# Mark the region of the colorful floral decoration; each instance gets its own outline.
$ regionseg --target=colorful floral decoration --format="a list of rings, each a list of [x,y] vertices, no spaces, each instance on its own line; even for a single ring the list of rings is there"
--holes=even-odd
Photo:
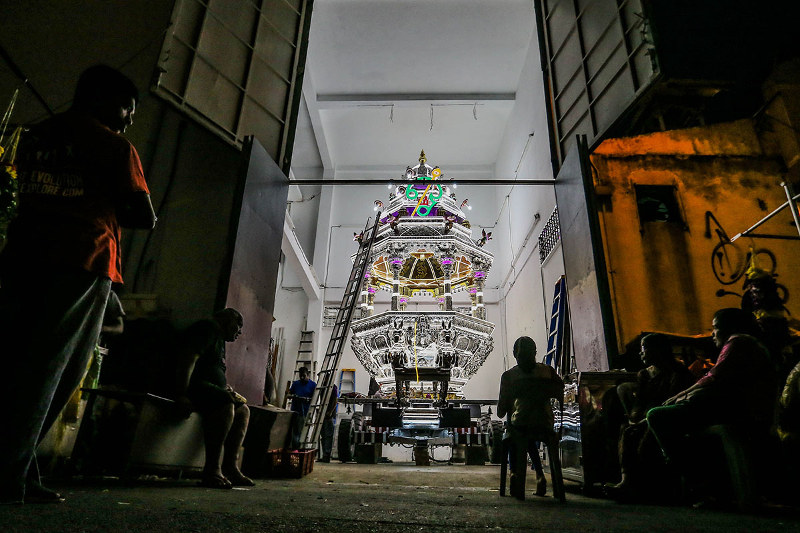
[[[19,92],[15,91],[10,103],[0,122],[0,243],[5,241],[7,230],[11,220],[15,217],[17,208],[18,179],[14,160],[22,129],[21,127],[16,128],[5,143],[3,139]]]
[[[18,188],[17,175],[14,165],[4,162],[0,162],[0,241],[4,241],[9,223],[15,216],[17,204],[17,192]],[[1,147],[0,151],[5,152]]]

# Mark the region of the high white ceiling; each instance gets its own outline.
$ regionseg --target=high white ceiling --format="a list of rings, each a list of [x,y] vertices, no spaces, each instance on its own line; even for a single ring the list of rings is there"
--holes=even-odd
[[[533,3],[529,0],[316,0],[313,11],[305,83],[294,151],[293,170],[297,178],[310,177],[324,169],[335,169],[337,176],[392,177],[416,162],[420,150],[424,148],[431,164],[440,165],[447,174],[490,176],[512,107],[534,25]]]

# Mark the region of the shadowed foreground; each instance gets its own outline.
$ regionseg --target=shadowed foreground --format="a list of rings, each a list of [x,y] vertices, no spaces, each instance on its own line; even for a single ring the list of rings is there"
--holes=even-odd
[[[259,480],[256,487],[224,491],[196,487],[193,481],[157,481],[124,483],[116,480],[50,482],[51,486],[61,491],[68,501],[61,504],[0,507],[0,526],[3,532],[31,532],[110,531],[143,532],[265,531],[294,533],[341,531],[379,531],[383,533],[422,531],[433,533],[497,530],[510,531],[623,531],[651,533],[655,531],[783,532],[800,530],[800,517],[796,511],[769,509],[757,515],[674,507],[617,504],[611,501],[587,497],[577,492],[577,485],[567,483],[567,504],[558,504],[548,486],[548,497],[538,498],[530,490],[524,503],[509,497],[501,498],[497,490],[498,466],[445,466],[416,467],[412,464],[361,465],[315,464],[313,473],[300,480]]]

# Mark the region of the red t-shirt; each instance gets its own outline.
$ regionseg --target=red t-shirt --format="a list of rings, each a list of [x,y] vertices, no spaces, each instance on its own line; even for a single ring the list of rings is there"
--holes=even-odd
[[[71,111],[56,116],[34,127],[20,142],[16,160],[19,184],[19,205],[17,218],[11,223],[4,258],[18,265],[57,266],[77,267],[121,283],[120,229],[114,204],[128,192],[148,192],[139,157],[132,144],[91,117]]]

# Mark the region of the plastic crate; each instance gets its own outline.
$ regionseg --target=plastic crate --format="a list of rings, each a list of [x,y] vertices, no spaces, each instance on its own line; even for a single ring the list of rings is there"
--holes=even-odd
[[[265,477],[292,478],[301,478],[313,471],[313,467],[316,450],[295,451],[276,450],[267,452],[267,455],[265,459],[263,473]]]

